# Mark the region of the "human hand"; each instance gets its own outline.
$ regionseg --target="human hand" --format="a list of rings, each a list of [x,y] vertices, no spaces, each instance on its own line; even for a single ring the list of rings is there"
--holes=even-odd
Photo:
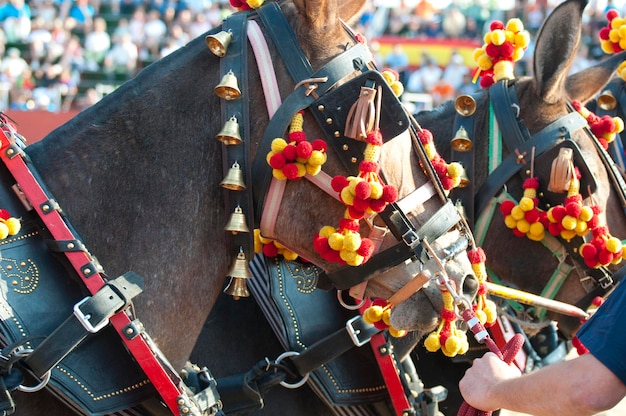
[[[519,377],[521,374],[520,370],[513,364],[508,364],[492,352],[488,352],[481,358],[474,360],[472,366],[466,372],[464,376],[459,383],[460,392],[467,403],[476,409],[487,411],[494,411],[501,407],[498,403],[498,388],[503,381]]]

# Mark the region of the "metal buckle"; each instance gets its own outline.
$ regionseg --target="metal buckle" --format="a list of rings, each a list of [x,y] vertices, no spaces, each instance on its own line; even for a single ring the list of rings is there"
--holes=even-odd
[[[419,238],[415,230],[411,229],[402,235],[402,238],[405,243],[408,247],[413,248],[419,240]]]
[[[80,308],[81,305],[88,301],[92,297],[86,297],[75,304],[73,308],[74,314],[78,320],[87,331],[91,333],[96,333],[106,326],[109,322],[109,318],[99,323],[98,325],[94,326],[92,324],[89,320],[91,317],[89,314],[85,315]]]
[[[351,339],[355,346],[359,347],[366,344],[371,340],[371,336],[366,337],[366,339],[361,340],[359,337],[362,331],[359,329],[355,328],[354,324],[357,320],[361,319],[364,324],[371,326],[374,325],[369,324],[362,320],[362,318],[359,314],[350,319],[346,323],[346,329]]]

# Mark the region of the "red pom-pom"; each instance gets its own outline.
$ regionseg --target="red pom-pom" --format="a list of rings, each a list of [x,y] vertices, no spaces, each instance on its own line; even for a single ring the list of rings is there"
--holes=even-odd
[[[575,218],[579,217],[582,210],[582,205],[576,202],[570,202],[566,204],[565,208],[567,215],[569,215]]]
[[[360,181],[355,187],[355,196],[358,198],[362,199],[366,199],[370,197],[371,193],[371,187],[369,183],[365,181]]]
[[[11,216],[9,212],[8,211],[4,209],[0,209],[0,218],[5,219],[3,220],[8,220]]]
[[[588,221],[587,222],[587,227],[592,230],[596,229],[599,225],[600,224],[600,220],[598,216],[596,215],[595,215]]]
[[[369,161],[364,160],[359,164],[359,168],[360,172],[367,173],[373,172],[377,174],[380,168],[377,162]]]
[[[515,228],[512,230],[514,235],[521,238],[521,237],[525,237],[525,233],[524,233],[520,231],[516,228]]]
[[[357,250],[357,254],[358,254],[364,257],[364,262],[368,260],[372,255],[374,251],[374,243],[368,238],[362,238],[361,244],[359,248]]]
[[[245,3],[243,0],[229,0],[230,4],[233,8],[238,9]]]
[[[324,237],[316,236],[314,239],[313,244],[314,248],[318,253],[322,254],[328,251],[333,251],[330,247],[328,242],[328,238]]]
[[[488,56],[493,60],[497,60],[500,57],[501,51],[500,47],[494,44],[491,43],[485,46],[485,51]]]
[[[535,190],[539,188],[539,179],[536,177],[531,177],[533,178],[528,178],[524,181],[523,185],[523,189],[535,189]]]
[[[447,176],[443,177],[440,177],[440,180],[442,185],[445,190],[451,190],[454,186],[454,180],[451,178]]]
[[[481,77],[480,82],[480,86],[484,89],[488,88],[494,84],[495,83],[495,79],[493,75],[494,74],[485,74]]]
[[[345,218],[342,218],[339,222],[339,229],[342,230],[347,230],[351,231],[358,232],[360,225],[359,221]]]
[[[383,185],[383,191],[381,199],[388,203],[392,203],[396,201],[398,197],[398,193],[396,188],[393,186],[389,185],[385,185],[384,187]]]
[[[383,137],[379,129],[375,129],[377,130],[372,131],[367,134],[366,141],[367,143],[372,145],[381,146],[383,143]]]
[[[512,201],[510,200],[506,200],[501,203],[500,208],[501,213],[505,216],[509,215],[516,204]]]
[[[285,166],[286,162],[284,155],[281,153],[276,153],[270,157],[269,163],[272,168],[275,169],[281,169]]]
[[[264,244],[262,250],[264,255],[271,258],[276,257],[278,254],[278,249],[273,242],[271,242],[267,244]]]
[[[525,213],[524,217],[527,222],[531,224],[539,221],[540,217],[540,215],[539,211],[535,208]]]
[[[491,22],[490,27],[490,31],[498,30],[506,28],[503,22],[499,20],[495,20]]]
[[[562,229],[562,228],[560,223],[550,223],[547,228],[549,233],[553,236],[559,236]]]
[[[486,260],[486,255],[484,251],[481,247],[478,247],[478,248],[471,250],[468,251],[467,254],[471,264],[475,264],[484,263]]]
[[[557,222],[561,222],[564,216],[567,215],[566,211],[564,206],[560,205],[554,206],[551,211],[552,215],[552,216]]]
[[[583,244],[581,248],[581,255],[585,258],[595,259],[597,255],[597,250],[595,246],[591,244]]]
[[[373,211],[378,213],[383,211],[387,205],[387,203],[383,198],[376,200],[370,200],[369,206]]]
[[[433,141],[433,137],[431,132],[430,131],[426,129],[422,129],[421,131],[418,131],[418,137],[420,140],[422,144],[427,144],[432,142]]]
[[[619,44],[620,43],[611,43],[611,46],[615,54],[616,53],[621,52],[623,50]]]
[[[370,201],[371,200],[367,199],[354,198],[352,206],[356,209],[360,211],[364,211],[368,209],[370,205]]]
[[[596,258],[584,258],[584,262],[587,267],[590,268],[596,268],[599,264]]]
[[[290,180],[294,180],[298,178],[298,168],[295,163],[289,163],[284,166],[284,167],[282,171],[286,178]]]
[[[618,11],[614,9],[611,9],[607,11],[606,16],[607,20],[610,22],[615,18],[619,16],[619,15]]]
[[[352,219],[361,219],[364,217],[365,213],[364,211],[359,210],[352,206],[347,206],[348,214]]]
[[[320,139],[315,139],[312,143],[313,150],[317,150],[319,151],[326,152],[327,150],[327,144],[324,140]]]
[[[583,108],[583,106],[581,102],[577,100],[573,100],[571,103],[573,108],[578,112]]]
[[[610,264],[613,260],[614,258],[613,253],[610,252],[606,250],[602,250],[598,255],[598,260],[601,264],[606,265]]]
[[[609,40],[609,38],[610,28],[606,27],[603,27],[599,32],[599,38],[603,40]]]
[[[293,142],[298,143],[305,141],[306,141],[306,134],[302,131],[293,131],[288,134],[288,136],[289,142]]]
[[[331,181],[331,185],[332,189],[336,192],[341,192],[345,187],[349,185],[349,181],[348,180],[345,176],[338,175],[334,177],[333,177]]]
[[[297,144],[297,155],[299,158],[306,159],[310,158],[313,150],[312,147],[311,143],[310,143],[306,141],[302,141]]]
[[[292,144],[288,144],[283,150],[282,152],[287,161],[295,161],[297,157],[297,150],[296,146]]]
[[[509,42],[505,42],[501,45],[500,50],[500,55],[502,59],[508,60],[511,61],[515,52],[515,47]]]

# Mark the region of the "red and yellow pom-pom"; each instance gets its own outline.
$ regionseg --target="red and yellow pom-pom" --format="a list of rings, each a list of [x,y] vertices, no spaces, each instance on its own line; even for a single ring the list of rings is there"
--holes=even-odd
[[[474,73],[474,82],[481,76],[480,84],[482,88],[487,88],[496,82],[502,79],[514,79],[514,63],[522,58],[525,50],[527,49],[530,43],[530,37],[529,32],[525,30],[523,24],[519,18],[513,18],[508,21],[506,26],[500,21],[493,21],[490,26],[490,32],[485,34],[483,46],[474,51],[473,58],[477,65],[477,69]]]
[[[529,178],[524,181],[524,194],[517,205],[512,201],[505,201],[500,205],[500,210],[504,217],[505,225],[512,230],[515,235],[519,237],[526,237],[534,241],[541,241],[545,235],[546,213],[538,207],[537,190],[539,186],[538,178]]]
[[[314,239],[314,248],[326,261],[354,266],[358,266],[368,261],[374,251],[374,244],[370,239],[361,237],[358,231],[359,227],[359,220],[345,219],[340,222],[340,227],[337,229],[331,226],[327,226],[323,227]]]
[[[573,101],[572,105],[576,111],[586,119],[590,129],[594,135],[598,140],[605,150],[608,149],[608,144],[615,140],[617,134],[622,132],[624,129],[624,123],[621,117],[605,115],[600,117],[590,111],[586,108],[578,101]]]
[[[16,235],[20,231],[21,227],[21,223],[19,219],[12,217],[8,211],[0,208],[0,240],[4,239],[10,236]]]
[[[279,180],[299,180],[307,174],[314,176],[319,173],[322,165],[327,161],[327,144],[322,140],[316,140],[311,143],[306,140],[306,135],[303,130],[303,111],[299,111],[294,116],[291,122],[287,140],[280,138],[274,139],[271,144],[271,150],[267,155],[266,160],[272,169],[273,177]]]
[[[442,319],[437,329],[427,336],[423,344],[429,352],[435,352],[440,349],[447,357],[453,357],[459,354],[465,354],[469,348],[469,344],[465,332],[456,328],[456,314],[454,308],[454,299],[451,293],[446,290],[442,290],[444,305],[442,309]]]
[[[400,330],[391,326],[390,320],[392,305],[383,299],[378,298],[373,300],[371,305],[367,308],[365,310],[362,315],[365,322],[375,326],[377,328],[383,330],[387,329],[390,335],[397,338],[405,336],[408,332],[405,330]]]
[[[447,192],[460,185],[462,177],[465,177],[464,167],[458,162],[447,163],[440,155],[436,149],[432,134],[429,130],[424,129],[418,132],[418,136],[431,163],[445,191]]]
[[[394,93],[395,96],[398,97],[404,92],[404,86],[400,81],[398,72],[390,68],[385,68],[381,73],[383,77]]]
[[[274,258],[281,255],[287,260],[294,261],[298,259],[298,255],[294,252],[290,250],[283,245],[276,241],[262,236],[259,229],[254,229],[254,251],[258,254],[262,254],[267,257]]]

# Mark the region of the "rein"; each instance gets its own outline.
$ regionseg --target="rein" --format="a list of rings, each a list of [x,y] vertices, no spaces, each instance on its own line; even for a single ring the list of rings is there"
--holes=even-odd
[[[571,133],[582,128],[590,136],[619,196],[622,206],[626,211],[626,183],[609,156],[592,133],[585,119],[568,105],[570,112],[531,136],[520,117],[514,86],[504,79],[489,88],[490,102],[497,124],[503,143],[510,153],[491,172],[480,188],[474,193],[452,191],[452,197],[458,197],[466,207],[472,207],[474,213],[477,217],[474,227],[479,244],[497,207],[493,202],[506,196],[506,183],[516,174],[525,175],[532,154],[538,157],[558,147],[567,147],[573,150],[574,156],[578,157],[576,165],[580,169],[591,193],[595,191],[596,185],[593,173],[589,171],[577,145],[571,138]],[[541,295],[552,300],[574,267],[566,264],[565,259],[568,255],[577,262],[577,244],[557,240],[546,234],[544,245],[559,259],[559,266]],[[575,304],[590,303],[595,296],[605,295],[616,283],[609,270],[603,267],[599,269],[588,269],[589,280],[594,282],[592,290],[581,281],[589,294]],[[461,115],[456,118],[456,126],[471,126],[475,125],[472,115],[466,116]],[[472,151],[463,153],[453,152],[453,158],[473,158]],[[539,318],[545,317],[546,310],[538,308],[536,312]],[[473,182],[473,168],[466,171],[471,182]],[[497,277],[490,272],[491,277],[497,281]],[[498,138],[489,138],[496,143]]]

